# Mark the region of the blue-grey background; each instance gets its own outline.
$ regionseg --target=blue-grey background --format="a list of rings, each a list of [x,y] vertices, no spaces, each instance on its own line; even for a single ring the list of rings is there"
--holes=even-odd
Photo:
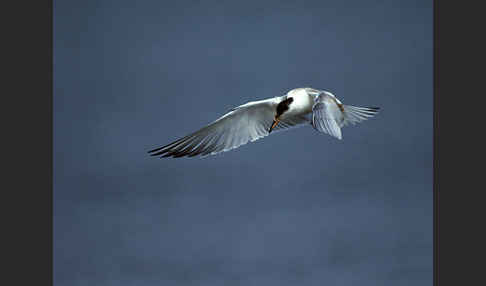
[[[54,7],[54,285],[363,285],[432,285],[432,1],[166,1],[146,0],[88,1],[56,0]],[[307,127],[277,133],[229,152],[202,159],[160,159],[148,156],[147,150],[168,143],[211,122],[233,107],[249,101],[281,95],[294,88],[305,86],[329,90],[346,104],[382,107],[378,116],[359,125],[344,128],[342,142]]]

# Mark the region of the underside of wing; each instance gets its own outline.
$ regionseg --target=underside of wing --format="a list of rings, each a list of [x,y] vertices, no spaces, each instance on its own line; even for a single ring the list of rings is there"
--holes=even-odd
[[[344,117],[337,103],[331,96],[327,95],[321,95],[316,98],[312,113],[312,125],[317,131],[325,133],[330,135],[338,139],[342,139],[342,135],[340,126],[344,119]]]
[[[298,127],[302,126],[304,124],[308,124],[312,121],[311,120],[308,116],[303,115],[301,116],[295,116],[288,118],[287,118],[280,120],[279,124],[271,131],[273,132],[271,133],[280,131],[287,130],[291,128]]]
[[[353,125],[357,123],[361,122],[370,118],[377,114],[380,109],[379,107],[359,107],[347,105],[343,105],[344,113],[344,120],[343,125],[345,126],[351,123]]]
[[[167,145],[148,151],[152,156],[171,157],[171,156],[176,158],[186,156],[191,157],[199,155],[204,156],[211,155],[231,150],[249,142],[257,140],[268,135],[268,129],[272,124],[275,114],[276,106],[279,102],[274,99],[270,99],[256,102],[251,102],[235,108],[212,123],[193,133],[186,136]],[[296,126],[309,121],[304,118],[292,118],[285,121],[281,121],[276,130],[282,130]]]

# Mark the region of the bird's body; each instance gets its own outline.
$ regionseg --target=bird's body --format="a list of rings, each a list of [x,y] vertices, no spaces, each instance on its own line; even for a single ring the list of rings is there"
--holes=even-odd
[[[199,130],[167,145],[149,151],[152,156],[173,157],[187,156],[191,157],[199,155],[203,156],[215,154],[236,148],[250,141],[254,141],[268,135],[274,130],[278,131],[310,123],[317,131],[326,133],[341,140],[341,128],[349,123],[354,124],[362,121],[376,114],[379,108],[375,107],[357,107],[342,104],[331,92],[309,88],[298,88],[290,91],[285,95],[258,101],[252,101],[234,108],[220,118]]]
[[[314,102],[314,96],[306,92],[305,88],[297,88],[299,89],[294,89],[288,92],[288,94],[284,97],[289,98],[293,98],[293,100],[289,107],[288,111],[282,114],[281,119],[283,120],[294,116],[305,115],[311,113]]]

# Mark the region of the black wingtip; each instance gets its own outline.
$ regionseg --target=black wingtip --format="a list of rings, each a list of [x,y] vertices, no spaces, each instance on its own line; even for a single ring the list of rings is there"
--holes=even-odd
[[[148,155],[149,154],[160,150],[164,147],[161,147],[147,151]]]
[[[155,157],[155,156],[159,156],[167,152],[167,150],[163,150],[163,147],[159,147],[159,148],[154,149],[147,152],[150,156]]]
[[[150,156],[159,156],[167,152],[165,151],[162,151],[158,152],[150,154]]]

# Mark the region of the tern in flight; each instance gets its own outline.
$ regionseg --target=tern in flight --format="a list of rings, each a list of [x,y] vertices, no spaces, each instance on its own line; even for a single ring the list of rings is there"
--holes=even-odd
[[[197,131],[169,144],[149,151],[151,156],[172,157],[176,158],[186,156],[191,157],[199,155],[204,156],[211,155],[231,150],[252,141],[265,137],[273,131],[280,131],[310,123],[315,130],[325,133],[338,139],[342,139],[341,128],[350,123],[355,124],[374,116],[378,111],[379,107],[359,107],[343,104],[330,92],[307,87],[293,89],[283,96],[249,102],[234,108],[224,115],[213,122]]]

